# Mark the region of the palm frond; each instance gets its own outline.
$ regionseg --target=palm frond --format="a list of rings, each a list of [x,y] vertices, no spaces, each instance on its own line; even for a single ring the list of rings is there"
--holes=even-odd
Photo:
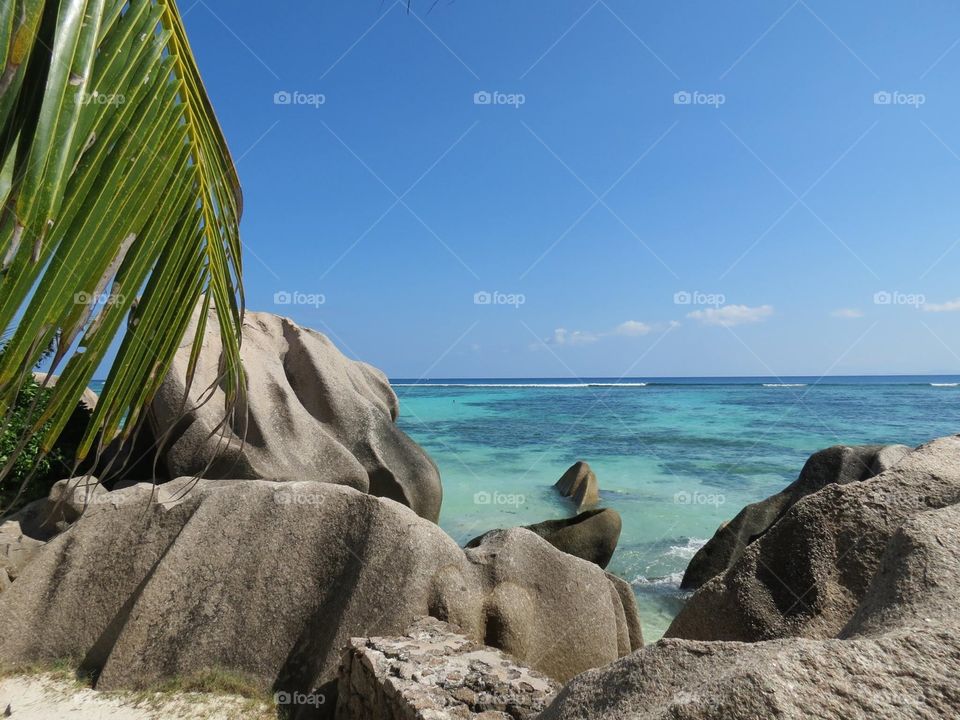
[[[0,20],[0,328],[15,327],[0,355],[0,418],[14,404],[18,387],[53,341],[52,370],[61,374],[48,403],[36,417],[36,428],[47,425],[42,447],[49,450],[115,338],[123,336],[80,453],[88,453],[96,438],[107,440],[134,427],[158,388],[199,302],[216,306],[223,347],[222,385],[232,400],[244,389],[239,347],[243,308],[239,222],[243,202],[235,168],[203,84],[174,0],[4,0]]]

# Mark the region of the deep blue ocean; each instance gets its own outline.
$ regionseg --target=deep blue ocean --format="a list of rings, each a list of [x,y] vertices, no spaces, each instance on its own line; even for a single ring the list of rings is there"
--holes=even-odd
[[[439,466],[445,487],[441,526],[461,544],[490,528],[521,525],[575,513],[550,487],[574,460],[588,460],[599,478],[602,505],[616,509],[623,516],[623,533],[609,570],[631,582],[636,593],[647,640],[660,637],[685,598],[678,588],[683,569],[698,547],[746,504],[778,491],[795,478],[809,454],[832,444],[897,443],[916,445],[939,436],[960,432],[960,376],[872,376],[868,377],[548,379],[393,380],[401,405],[400,426],[428,451]]]

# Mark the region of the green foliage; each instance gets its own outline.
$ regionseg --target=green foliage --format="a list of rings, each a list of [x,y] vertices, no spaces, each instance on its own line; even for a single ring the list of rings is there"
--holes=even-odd
[[[60,446],[49,453],[43,453],[41,449],[41,438],[46,426],[38,432],[32,432],[33,418],[48,402],[52,389],[43,387],[31,376],[24,384],[19,393],[9,419],[0,432],[0,464],[4,464],[15,455],[15,462],[10,472],[0,479],[0,512],[5,513],[38,498],[46,496],[52,483],[68,475],[70,469],[67,465],[67,457]],[[16,454],[17,447],[25,435],[29,437],[26,445]],[[21,486],[29,477],[29,481],[21,494]]]
[[[226,393],[228,414],[245,386],[239,352],[243,310],[239,224],[243,203],[235,167],[202,83],[175,0],[0,0],[0,328],[13,328],[0,359],[0,427],[7,435],[30,434],[30,452],[52,450],[94,374],[122,337],[98,404],[79,444],[80,456],[136,427],[165,376],[197,309],[215,306],[222,345],[221,385]],[[60,378],[36,417],[25,419],[15,411],[19,395],[44,349],[57,340],[50,367]],[[207,316],[203,311],[192,340],[188,379],[196,367]],[[14,453],[0,469],[0,477],[26,465]]]

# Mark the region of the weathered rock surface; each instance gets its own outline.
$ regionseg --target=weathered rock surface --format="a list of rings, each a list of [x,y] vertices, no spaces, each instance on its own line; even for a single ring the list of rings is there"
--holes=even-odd
[[[538,535],[555,547],[564,552],[597,564],[602,568],[606,568],[617,546],[622,527],[622,521],[619,513],[611,509],[598,509],[583,512],[572,518],[550,520],[523,527]],[[476,547],[492,534],[504,531],[500,529],[489,531],[467,543],[466,548]]]
[[[960,597],[960,504],[917,513],[893,533],[858,608],[836,638],[818,640],[795,638],[748,643],[666,639],[599,670],[592,670],[577,677],[564,688],[540,720],[641,720],[664,718],[735,720],[773,717],[797,720],[813,716],[838,720],[857,718],[922,718],[932,720],[960,715],[960,615],[956,610]]]
[[[44,544],[57,533],[56,528],[46,524],[47,503],[45,499],[41,499],[27,505],[12,515],[0,525],[0,573],[0,591],[17,578],[21,570]]]
[[[51,521],[55,523],[73,523],[90,507],[104,501],[107,491],[100,483],[97,477],[89,475],[61,480],[54,484],[48,495],[47,504],[51,517]]]
[[[43,545],[78,519],[85,508],[97,503],[105,493],[95,477],[84,476],[76,478],[60,480],[51,488],[48,498],[37,500],[27,505],[0,524],[0,570],[4,573],[0,580],[0,591],[19,575],[23,568]]]
[[[681,585],[681,589],[696,589],[712,578],[724,572],[738,560],[747,546],[762,535],[802,498],[821,489],[829,484],[842,484],[869,479],[895,466],[911,449],[903,445],[842,446],[838,445],[819,451],[809,458],[797,479],[782,491],[764,500],[747,506],[731,521],[722,526],[715,534],[697,553],[687,567]]]
[[[599,500],[599,490],[596,476],[586,461],[576,461],[561,477],[554,486],[562,496],[571,498],[578,509],[597,504]]]
[[[241,354],[248,379],[245,407],[238,407],[229,422],[220,428],[225,412],[224,395],[217,383],[221,346],[215,318],[209,318],[203,348],[186,408],[184,376],[190,357],[189,331],[151,408],[156,437],[164,439],[166,469],[172,477],[187,476],[252,479],[292,478],[341,484],[401,502],[434,523],[439,517],[442,493],[438,470],[425,452],[395,425],[399,403],[384,374],[367,364],[346,358],[325,336],[274,314],[249,312],[244,319]],[[211,400],[197,407],[201,398],[209,395]]]
[[[822,638],[835,637],[861,602],[890,538],[906,520],[926,510],[944,507],[960,502],[960,436],[949,436],[929,443],[905,455],[894,467],[869,480],[844,484],[831,484],[797,502],[768,531],[748,547],[730,570],[705,584],[688,601],[668,630],[668,636],[712,640],[737,640],[750,641],[795,636]]]
[[[526,529],[510,530],[466,552],[437,527],[398,503],[327,483],[180,479],[160,486],[137,485],[108,493],[66,531],[41,548],[20,576],[0,597],[0,663],[22,663],[69,657],[84,657],[83,668],[99,673],[98,688],[143,687],[162,678],[216,666],[260,679],[265,688],[306,691],[334,680],[341,650],[351,637],[400,634],[415,617],[431,615],[458,625],[472,638],[502,649],[555,679],[564,680],[588,668],[606,664],[640,646],[637,612],[633,600],[597,566],[562,553]]]
[[[448,719],[533,720],[560,688],[558,683],[517,662],[500,651],[472,641],[455,627],[432,618],[423,618],[414,623],[402,637],[384,638],[380,637],[352,639],[344,654],[339,673],[336,720],[369,720],[373,718],[396,720],[444,720]]]

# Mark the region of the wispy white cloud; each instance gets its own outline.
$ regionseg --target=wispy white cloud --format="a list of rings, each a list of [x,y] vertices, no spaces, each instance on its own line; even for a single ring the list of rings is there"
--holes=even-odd
[[[655,326],[637,320],[628,320],[607,331],[571,330],[562,327],[554,330],[553,335],[544,341],[549,345],[584,345],[594,343],[602,339],[615,336],[628,337],[638,337],[646,335],[655,330]]]
[[[728,327],[749,323],[759,322],[771,316],[775,310],[769,304],[756,307],[751,307],[744,305],[728,305],[717,308],[709,308],[690,312],[687,317],[700,321],[704,324]]]
[[[556,328],[552,336],[546,340],[547,344],[554,345],[578,345],[589,344],[595,342],[599,339],[598,335],[592,332],[576,330],[568,330],[564,328]]]
[[[831,312],[831,316],[846,319],[854,319],[861,318],[863,314],[862,310],[851,308],[841,308]]]
[[[613,333],[617,335],[628,336],[632,337],[645,335],[652,331],[652,326],[642,322],[633,320],[629,320],[622,323],[615,328]]]
[[[933,303],[927,303],[922,306],[924,311],[931,312],[953,312],[960,311],[960,298],[959,298],[939,304]]]

